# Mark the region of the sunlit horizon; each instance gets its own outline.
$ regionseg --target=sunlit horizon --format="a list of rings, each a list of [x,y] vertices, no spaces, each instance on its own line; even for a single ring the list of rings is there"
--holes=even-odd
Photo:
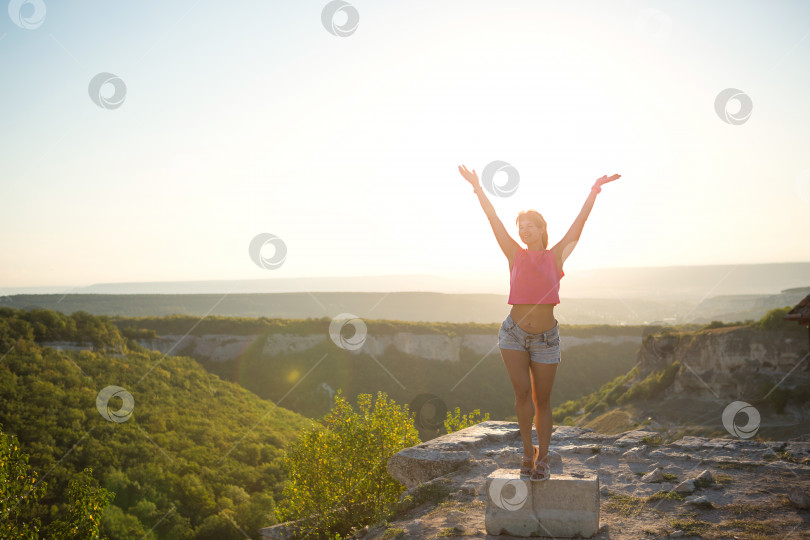
[[[513,238],[520,243],[514,220],[520,210],[535,208],[548,220],[550,247],[560,240],[579,212],[596,177],[622,174],[599,193],[578,245],[565,264],[566,276],[595,268],[810,262],[810,243],[803,240],[801,223],[810,205],[808,74],[810,6],[800,2],[675,5],[521,2],[420,2],[403,5],[355,4],[361,18],[355,32],[342,38],[327,31],[320,20],[326,1],[277,5],[249,2],[229,11],[221,5],[185,1],[169,4],[110,5],[98,1],[79,6],[49,3],[42,26],[28,30],[0,15],[0,63],[7,77],[2,87],[4,168],[0,288],[85,286],[97,283],[216,280],[407,274],[480,277],[498,275],[508,286],[507,264],[476,197],[456,168],[462,164],[480,173],[489,162],[506,161],[520,173],[520,186],[511,197],[488,196]],[[113,73],[127,84],[123,104],[110,110],[97,105],[88,94],[89,82],[101,72]],[[263,232],[279,236],[288,250],[282,266],[260,268],[247,253],[252,239]],[[729,87],[743,91],[753,102],[751,117],[737,125],[723,121],[715,109],[716,96]],[[739,104],[732,100],[725,111],[734,116]]]

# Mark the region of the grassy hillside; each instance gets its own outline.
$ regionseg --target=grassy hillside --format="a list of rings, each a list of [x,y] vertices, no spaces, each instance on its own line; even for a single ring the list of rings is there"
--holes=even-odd
[[[256,529],[272,524],[272,511],[283,490],[283,449],[310,421],[203,370],[193,359],[150,354],[119,347],[125,340],[110,323],[84,314],[75,318],[51,312],[29,313],[4,308],[0,312],[0,423],[4,432],[16,434],[33,467],[48,484],[40,518],[45,525],[64,512],[64,493],[68,480],[86,466],[92,466],[94,479],[116,494],[111,507],[103,514],[102,529],[111,538],[226,538],[244,538],[239,528],[256,538]],[[130,416],[120,422],[105,419],[96,406],[100,391],[109,385],[120,386],[132,395],[135,404]],[[118,347],[122,353],[82,351],[78,353],[61,352],[39,346],[36,341],[60,334]],[[116,413],[124,403],[120,396],[109,400],[109,411]]]

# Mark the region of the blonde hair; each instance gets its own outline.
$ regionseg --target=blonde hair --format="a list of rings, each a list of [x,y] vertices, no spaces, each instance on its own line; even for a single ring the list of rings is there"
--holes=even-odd
[[[547,224],[542,215],[534,209],[521,211],[516,218],[516,225],[519,225],[519,220],[521,215],[527,215],[532,222],[540,229],[542,230],[541,239],[543,245],[543,249],[547,249],[548,241]]]

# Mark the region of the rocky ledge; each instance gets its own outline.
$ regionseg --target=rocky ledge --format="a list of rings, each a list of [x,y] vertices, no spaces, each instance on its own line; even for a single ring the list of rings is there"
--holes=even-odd
[[[810,441],[760,441],[726,438],[683,437],[667,443],[668,433],[647,427],[613,435],[601,434],[586,428],[558,426],[553,429],[549,450],[551,477],[598,478],[599,493],[598,532],[591,538],[610,539],[643,539],[677,537],[732,538],[810,538],[810,496]],[[457,537],[518,538],[506,535],[489,536],[486,531],[485,516],[490,500],[486,479],[499,469],[518,470],[523,451],[517,422],[488,421],[403,450],[388,459],[388,472],[408,489],[402,495],[401,509],[388,523],[362,529],[350,537],[368,539]],[[280,525],[260,531],[268,538],[279,538]]]
[[[586,428],[558,426],[553,429],[549,450],[552,478],[563,475],[583,478],[597,475],[599,482],[600,526],[594,538],[658,538],[687,536],[720,537],[782,537],[809,538],[810,441],[760,441],[686,436],[667,443],[667,433],[646,427],[614,435],[601,434]],[[489,504],[486,478],[497,469],[518,469],[523,451],[517,423],[490,420],[404,450],[389,458],[388,471],[407,488],[402,500],[425,501],[396,516],[390,523],[356,533],[355,538],[461,536],[488,537],[484,524],[485,510]],[[496,538],[512,538],[502,534]]]

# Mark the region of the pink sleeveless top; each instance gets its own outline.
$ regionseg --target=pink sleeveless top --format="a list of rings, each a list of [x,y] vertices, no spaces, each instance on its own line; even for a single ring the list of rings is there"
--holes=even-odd
[[[559,291],[560,280],[565,274],[561,269],[559,277],[553,252],[549,249],[540,252],[519,248],[515,254],[510,279],[510,292],[508,304],[560,304]]]

